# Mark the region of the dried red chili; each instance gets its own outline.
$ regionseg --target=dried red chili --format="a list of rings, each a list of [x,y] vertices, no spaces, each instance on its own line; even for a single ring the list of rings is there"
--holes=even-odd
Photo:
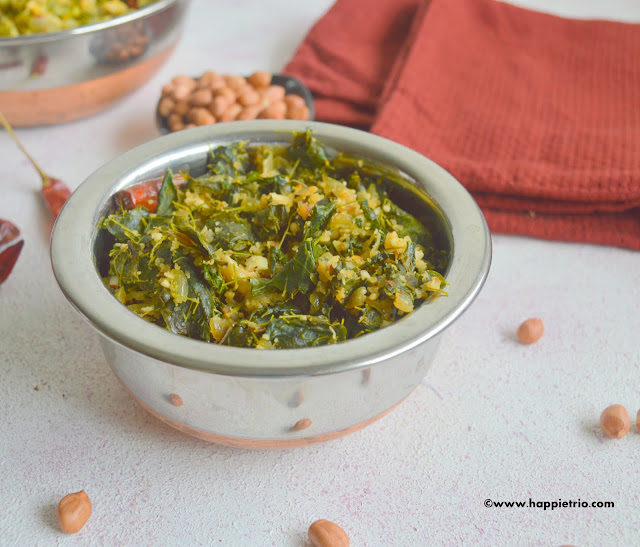
[[[159,191],[162,184],[162,178],[158,178],[139,183],[116,193],[113,198],[117,207],[127,210],[131,210],[143,205],[151,213],[156,211]],[[177,187],[184,182],[183,177],[179,174],[173,176],[173,182]]]
[[[14,224],[6,220],[0,219],[0,285],[7,279],[13,268],[23,247],[24,243],[19,230]]]
[[[21,150],[39,174],[42,180],[42,194],[49,209],[53,216],[57,217],[64,204],[72,193],[66,184],[59,179],[50,176],[44,172],[22,144],[13,130],[11,126],[2,113],[0,111],[0,124],[4,127],[16,144]]]

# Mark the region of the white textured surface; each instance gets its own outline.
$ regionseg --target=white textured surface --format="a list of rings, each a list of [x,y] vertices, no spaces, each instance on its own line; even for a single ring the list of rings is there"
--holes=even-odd
[[[508,545],[633,545],[640,540],[639,452],[640,436],[634,427],[624,440],[605,440],[598,427],[599,413],[611,403],[625,404],[633,419],[640,406],[640,313],[640,254],[618,249],[546,242],[497,235],[494,240],[494,262],[487,286],[470,310],[446,334],[437,360],[427,379],[439,392],[421,385],[402,406],[379,422],[349,437],[314,447],[277,452],[245,451],[207,444],[174,431],[147,414],[126,395],[104,361],[95,335],[68,305],[56,285],[49,266],[47,245],[50,223],[38,196],[39,180],[4,133],[0,135],[0,216],[20,226],[27,241],[13,274],[0,290],[0,495],[4,501],[0,517],[0,545],[249,545],[304,546],[308,524],[319,518],[331,519],[346,528],[354,546],[461,544]],[[48,171],[75,186],[103,163],[132,146],[156,136],[153,113],[159,87],[176,73],[198,74],[209,68],[242,74],[255,69],[280,70],[314,20],[331,4],[330,0],[217,2],[194,0],[186,34],[167,66],[150,82],[107,113],[63,126],[18,131],[23,141]],[[573,16],[594,16],[640,21],[640,5],[633,0],[602,2],[519,0],[519,4]],[[57,530],[54,507],[64,494],[85,488],[94,503],[94,516],[77,536],[65,536]],[[615,508],[516,509],[484,507],[487,497],[497,501],[613,500]],[[521,320],[531,316],[543,317],[547,331],[539,343],[526,347],[515,342],[514,333]]]

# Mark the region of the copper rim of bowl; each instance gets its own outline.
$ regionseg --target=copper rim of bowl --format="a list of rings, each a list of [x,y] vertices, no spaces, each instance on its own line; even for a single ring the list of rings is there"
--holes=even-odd
[[[40,43],[63,40],[71,36],[94,33],[123,25],[130,22],[145,18],[151,15],[164,10],[170,6],[177,3],[177,0],[158,0],[157,2],[141,8],[137,9],[131,13],[116,17],[112,19],[102,22],[79,26],[74,28],[55,32],[26,35],[22,35],[14,37],[0,37],[0,47],[5,46],[11,47],[35,43]]]
[[[51,258],[55,276],[64,294],[77,311],[105,337],[136,352],[179,366],[231,376],[260,377],[304,376],[328,374],[371,365],[403,353],[436,336],[460,316],[477,296],[487,277],[491,260],[491,238],[486,222],[477,204],[463,186],[444,169],[420,154],[395,142],[360,130],[319,122],[259,120],[215,124],[165,135],[137,147],[112,160],[87,178],[74,192],[56,221],[51,242]],[[436,298],[390,326],[358,338],[337,344],[301,349],[263,350],[216,345],[174,334],[142,319],[123,306],[106,288],[96,269],[93,251],[97,225],[111,195],[124,188],[157,175],[170,163],[186,165],[205,156],[211,146],[244,140],[263,142],[286,141],[291,139],[291,133],[310,129],[319,140],[334,148],[392,166],[408,176],[431,196],[442,212],[451,232],[452,254],[447,279],[450,283],[448,296]]]

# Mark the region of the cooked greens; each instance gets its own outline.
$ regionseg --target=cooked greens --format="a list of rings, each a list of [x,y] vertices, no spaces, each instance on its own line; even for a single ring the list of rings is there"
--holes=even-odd
[[[325,149],[309,132],[295,134],[291,146],[241,143],[215,148],[209,154],[207,172],[198,178],[182,172],[177,185],[170,171],[165,174],[159,190],[155,212],[141,206],[131,210],[119,210],[103,219],[100,225],[108,242],[108,273],[104,271],[106,284],[120,301],[138,315],[177,334],[226,345],[261,348],[299,348],[339,342],[382,328],[407,314],[431,296],[444,293],[447,252],[433,244],[434,236],[423,223],[392,200],[390,176],[366,163]]]

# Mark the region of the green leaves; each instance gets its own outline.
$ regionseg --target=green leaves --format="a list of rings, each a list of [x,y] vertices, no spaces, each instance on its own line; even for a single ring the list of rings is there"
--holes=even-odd
[[[102,225],[118,242],[125,242],[134,239],[138,239],[143,231],[149,216],[147,209],[141,206],[135,209],[118,214],[113,214],[103,220]]]
[[[286,256],[279,245],[277,246],[271,246],[269,250],[268,259],[268,264],[270,275],[273,277],[282,267],[287,261]]]
[[[414,243],[424,243],[425,239],[430,236],[429,231],[414,216],[400,208],[389,199],[384,199],[383,208],[389,208],[387,216],[395,222],[400,237],[409,236]]]
[[[219,175],[226,175],[234,178],[239,174],[245,175],[251,171],[251,162],[246,148],[241,144],[235,144],[237,145],[220,146],[211,151],[211,162],[208,169],[214,174]]]
[[[208,221],[207,226],[213,231],[214,235],[211,245],[217,248],[239,251],[248,247],[257,240],[248,221],[242,218],[225,217],[212,221]]]
[[[305,241],[298,249],[294,257],[284,265],[280,271],[269,280],[252,280],[252,295],[260,295],[275,291],[291,294],[298,292],[309,294],[315,288],[316,270],[316,257],[314,251],[314,244],[310,241]]]
[[[198,272],[189,258],[185,257],[181,257],[175,261],[184,272],[187,278],[190,291],[189,296],[202,306],[205,317],[207,321],[213,316],[216,308],[217,299],[210,287],[204,280],[204,276]]]
[[[171,170],[167,170],[164,176],[158,195],[158,205],[155,213],[160,216],[165,216],[174,210],[174,202],[177,201],[177,191],[173,181],[173,175]]]
[[[312,213],[305,224],[303,239],[307,239],[309,237],[317,237],[318,233],[324,230],[327,224],[334,212],[337,206],[336,202],[325,198],[315,203]]]
[[[307,131],[308,132],[296,134],[290,147],[288,147],[286,153],[289,158],[295,161],[299,161],[302,166],[309,169],[315,169],[329,166],[329,161],[324,149],[317,140],[313,138],[311,132]]]
[[[254,225],[258,234],[261,239],[266,240],[270,239],[275,240],[279,239],[288,225],[289,217],[286,206],[282,204],[270,204],[264,209],[258,212],[255,216]]]
[[[346,328],[340,323],[331,323],[329,319],[323,316],[315,316],[306,315],[302,316],[283,316],[270,321],[267,328],[267,335],[274,346],[278,348],[289,349],[308,347],[338,342],[346,340],[347,334]]]
[[[362,200],[360,203],[362,209],[365,217],[369,221],[372,230],[376,229],[380,229],[382,226],[380,221],[377,216],[376,212],[370,207],[367,200]]]

